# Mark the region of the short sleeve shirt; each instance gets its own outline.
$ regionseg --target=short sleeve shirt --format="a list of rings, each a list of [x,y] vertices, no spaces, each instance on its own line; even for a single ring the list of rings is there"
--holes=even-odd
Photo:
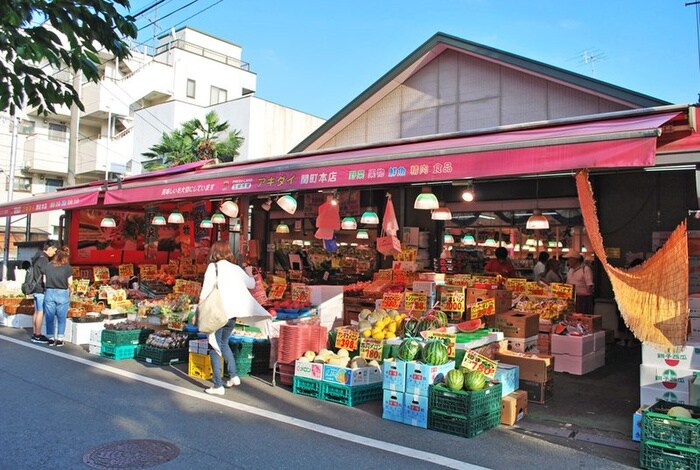
[[[572,284],[575,286],[576,295],[592,295],[593,278],[591,268],[585,264],[582,264],[575,268],[570,268],[567,274],[567,283]]]
[[[55,265],[52,263],[48,263],[46,270],[46,289],[69,289],[68,280],[72,275],[72,268],[69,264],[63,265]]]

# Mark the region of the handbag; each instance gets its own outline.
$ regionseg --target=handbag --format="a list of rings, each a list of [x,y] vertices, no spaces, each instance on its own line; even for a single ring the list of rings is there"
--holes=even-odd
[[[218,266],[214,262],[216,274],[216,282],[212,291],[204,300],[199,303],[195,322],[200,332],[209,334],[216,331],[228,323],[228,319],[224,309],[224,305],[218,285]]]
[[[401,243],[399,239],[394,235],[384,235],[377,238],[376,242],[377,246],[377,251],[386,256],[392,256],[397,254],[401,252]]]

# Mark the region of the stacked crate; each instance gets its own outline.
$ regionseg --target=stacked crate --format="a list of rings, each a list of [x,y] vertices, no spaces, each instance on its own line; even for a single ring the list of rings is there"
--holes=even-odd
[[[328,339],[328,329],[319,325],[307,324],[298,324],[296,325],[282,325],[280,328],[279,338],[277,344],[277,358],[273,372],[273,376],[279,373],[280,384],[293,386],[295,363],[296,359],[300,358],[306,351],[310,351],[318,352],[326,347]]]
[[[102,330],[92,330],[90,333],[90,337],[88,345],[88,353],[99,356],[101,355],[102,342],[101,337],[102,339]]]
[[[683,407],[691,413],[691,418],[668,415],[668,411],[672,408],[679,405],[666,401],[659,401],[644,411],[642,418],[642,433],[640,451],[640,462],[642,468],[663,470],[670,469],[700,469],[700,408],[688,406]]]
[[[451,390],[442,384],[430,386],[428,408],[429,406],[428,423],[428,428],[434,430],[469,438],[476,436],[487,430],[497,427],[501,421],[501,399],[502,391],[500,383],[492,383],[480,391]]]

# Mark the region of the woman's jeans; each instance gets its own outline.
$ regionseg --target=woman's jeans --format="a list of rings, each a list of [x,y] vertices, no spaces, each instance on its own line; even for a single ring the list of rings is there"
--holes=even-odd
[[[230,377],[235,377],[237,374],[235,359],[229,344],[229,339],[236,322],[236,318],[232,318],[221,328],[215,332],[215,337],[224,359],[228,366]],[[210,348],[209,352],[213,375],[212,380],[216,388],[223,386],[222,373],[222,361],[216,350]]]
[[[46,288],[44,298],[44,311],[46,323],[46,331],[48,337],[54,337],[63,338],[65,333],[67,313],[70,305],[70,297],[68,289],[60,289]],[[56,335],[55,324],[56,319],[58,330]]]

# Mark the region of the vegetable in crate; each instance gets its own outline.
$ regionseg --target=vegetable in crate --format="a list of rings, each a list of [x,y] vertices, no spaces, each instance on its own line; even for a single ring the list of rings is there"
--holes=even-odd
[[[482,390],[486,385],[486,376],[482,372],[478,371],[471,371],[466,373],[464,379],[464,386],[465,390],[471,391],[475,391]]]
[[[447,363],[449,359],[448,356],[448,348],[441,340],[435,339],[433,340],[429,340],[423,348],[422,353],[422,358],[424,363],[430,365],[442,365]]]
[[[398,351],[397,356],[400,360],[409,361],[415,360],[418,356],[421,349],[420,344],[418,341],[409,338],[404,340],[400,345]]]
[[[454,369],[449,371],[445,377],[445,383],[451,390],[456,391],[461,390],[464,385],[464,381],[465,377],[462,371],[458,369]]]

